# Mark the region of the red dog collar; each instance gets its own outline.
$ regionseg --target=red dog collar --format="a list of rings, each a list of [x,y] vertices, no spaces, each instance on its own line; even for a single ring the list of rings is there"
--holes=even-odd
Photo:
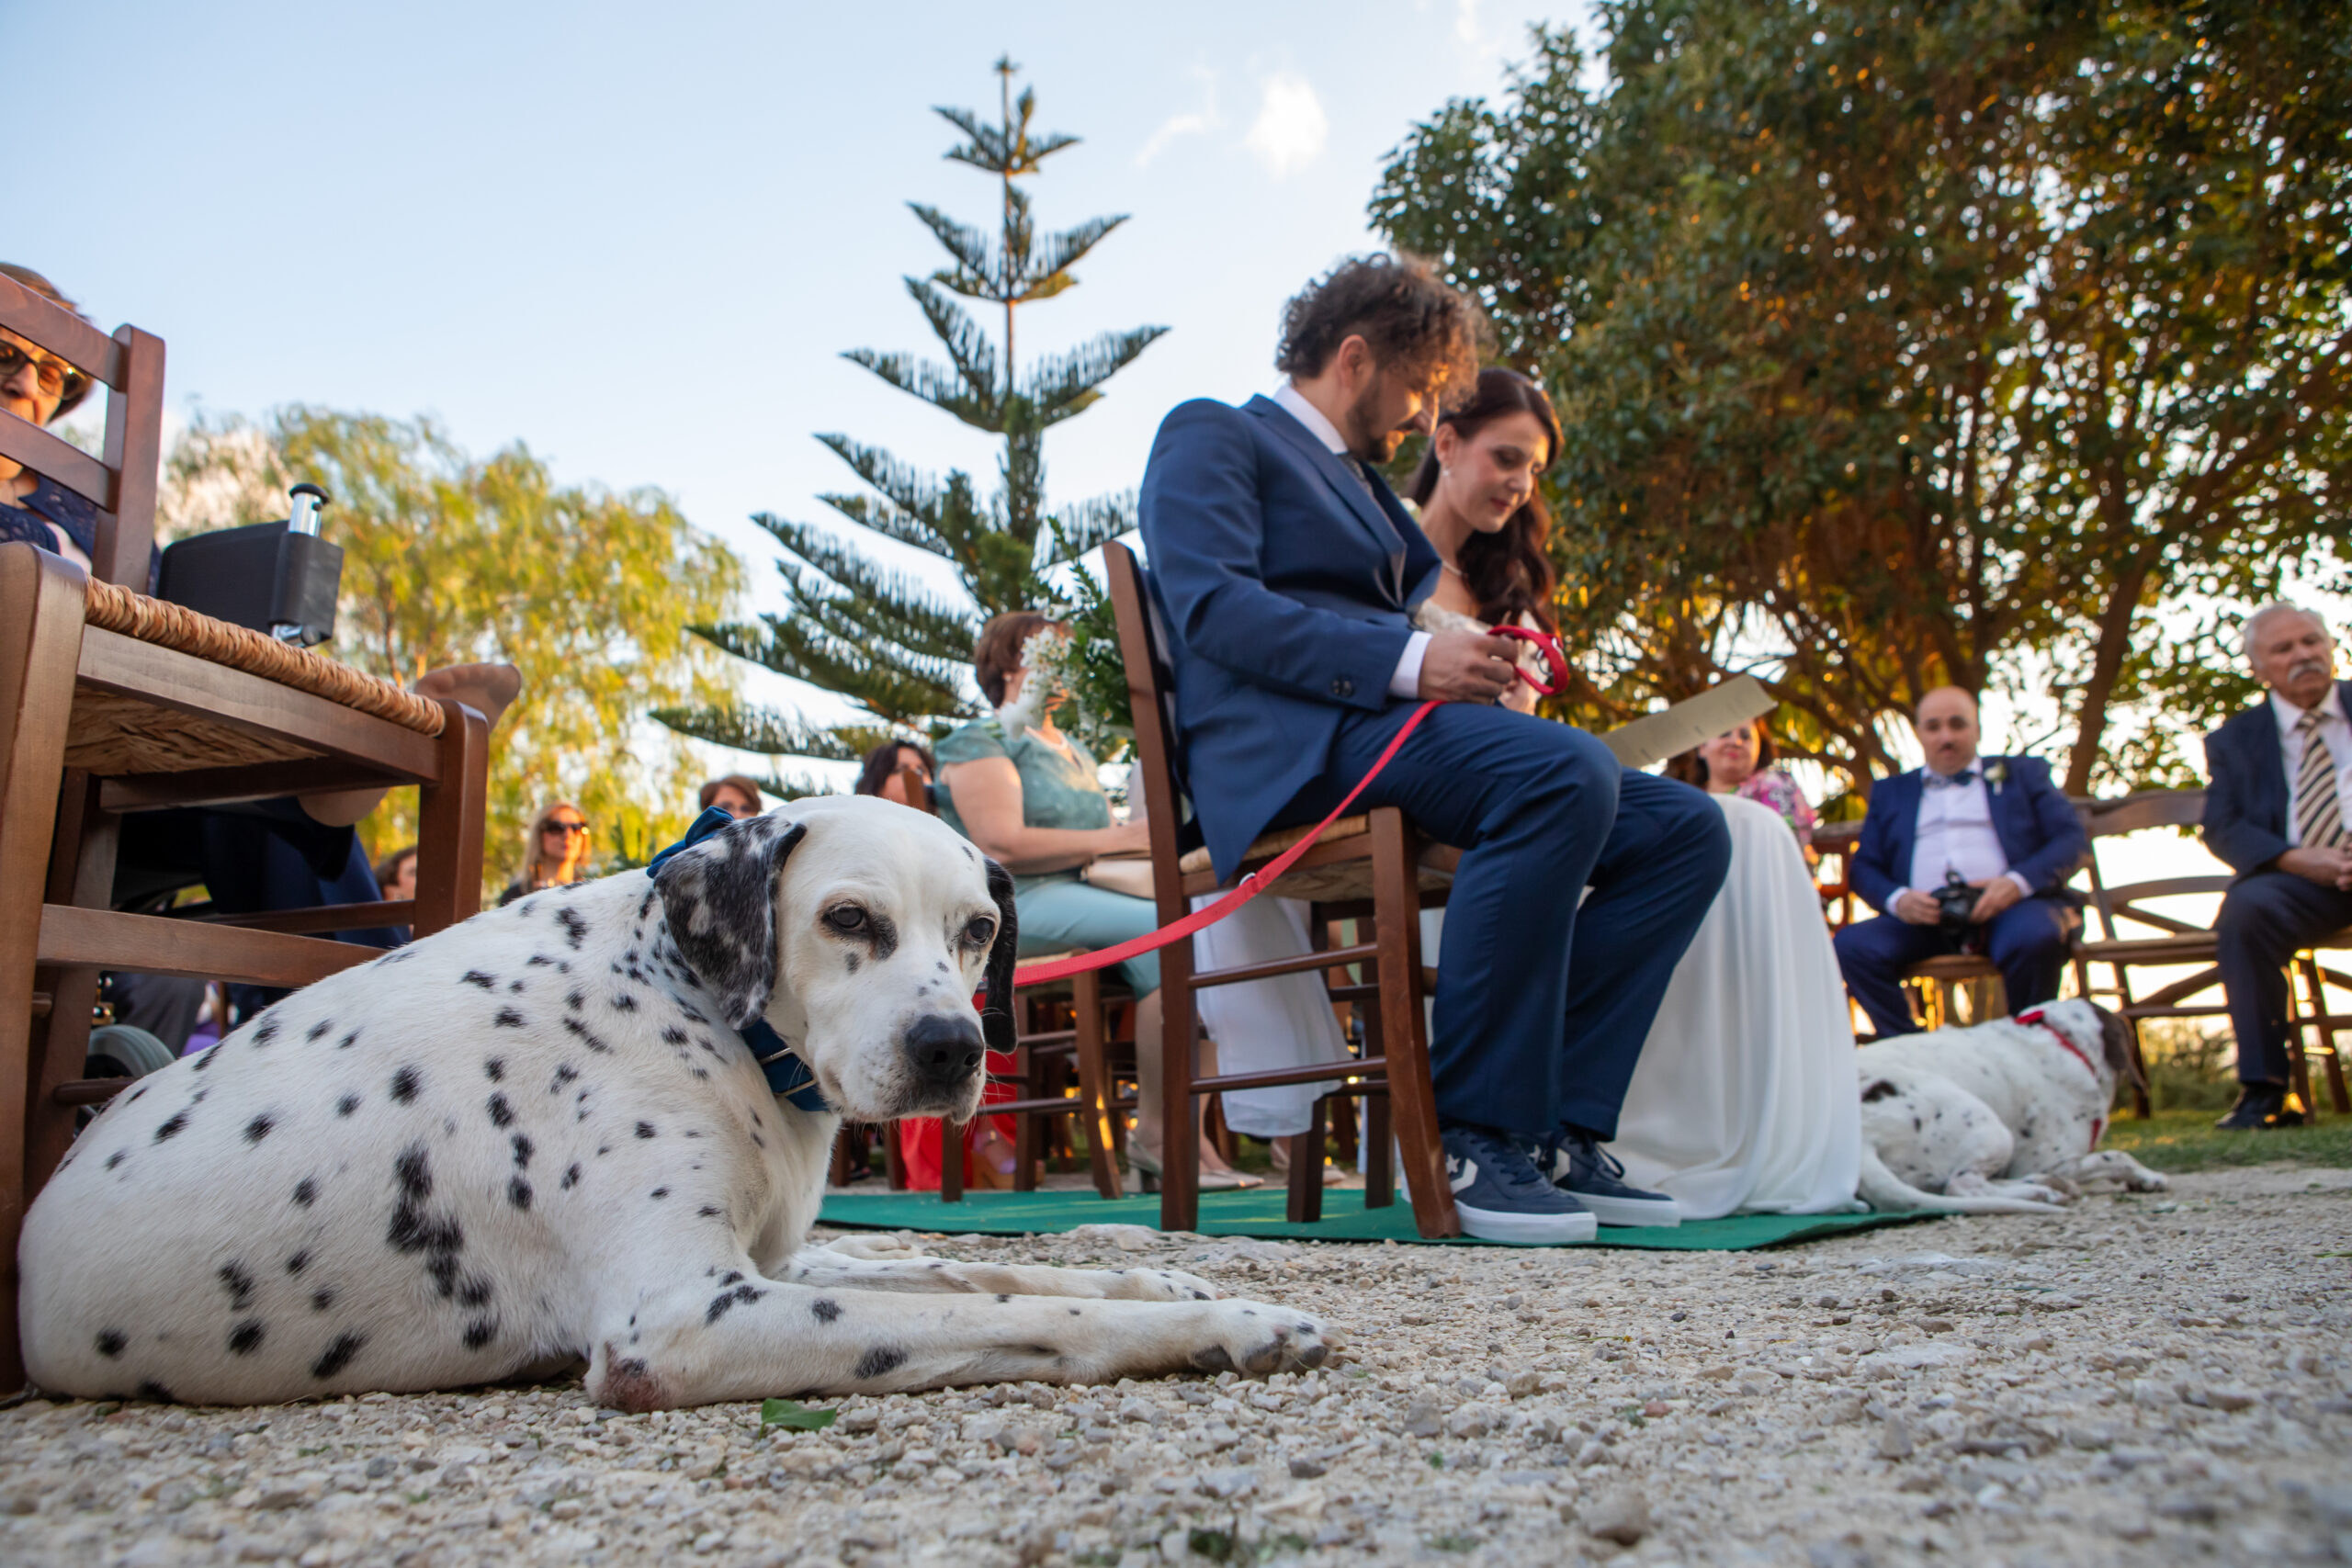
[[[2047,1021],[2042,1010],[2036,1009],[2016,1016],[2015,1022],[2039,1028],[2054,1039],[2091,1072],[2096,1081],[2103,1081],[2098,1066],[2062,1031]],[[2093,1120],[2093,1147],[2097,1146],[2103,1134],[2106,1119],[2103,1115]]]

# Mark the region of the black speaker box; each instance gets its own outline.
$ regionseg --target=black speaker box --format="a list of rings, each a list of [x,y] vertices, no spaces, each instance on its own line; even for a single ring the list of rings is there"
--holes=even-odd
[[[342,548],[313,535],[292,532],[285,520],[198,535],[174,543],[163,551],[157,596],[212,617],[269,634],[282,625],[300,628],[286,639],[308,647],[330,639],[334,628],[343,560]]]

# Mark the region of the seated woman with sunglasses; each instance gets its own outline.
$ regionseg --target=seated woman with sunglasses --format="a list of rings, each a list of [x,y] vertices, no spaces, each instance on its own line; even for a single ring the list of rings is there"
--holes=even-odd
[[[545,888],[582,882],[589,876],[590,829],[582,813],[571,803],[558,801],[542,809],[526,835],[524,871],[503,890],[498,901],[501,907]]]
[[[96,543],[96,507],[92,502],[0,456],[0,543],[27,542],[62,556],[88,570]],[[0,328],[0,408],[36,425],[46,426],[74,410],[87,397],[93,384],[85,373],[10,332]],[[79,311],[45,276],[28,268],[0,262],[0,273],[69,311]]]

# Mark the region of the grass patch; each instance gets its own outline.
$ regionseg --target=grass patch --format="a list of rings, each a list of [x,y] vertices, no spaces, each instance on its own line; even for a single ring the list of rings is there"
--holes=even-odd
[[[2331,1115],[2319,1124],[2262,1132],[2223,1132],[2212,1126],[2216,1112],[2206,1110],[2163,1110],[2145,1122],[2126,1114],[2119,1115],[2107,1129],[2103,1146],[2121,1149],[2154,1169],[2170,1173],[2278,1164],[2352,1168],[2352,1118]]]

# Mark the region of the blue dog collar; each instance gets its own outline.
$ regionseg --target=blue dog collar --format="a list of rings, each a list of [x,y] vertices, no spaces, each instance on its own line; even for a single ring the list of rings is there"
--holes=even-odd
[[[800,1111],[821,1113],[831,1109],[816,1084],[813,1073],[764,1019],[755,1019],[737,1032],[761,1068],[772,1091]],[[705,809],[680,840],[660,852],[646,866],[650,877],[672,857],[733,823],[737,818],[717,807]]]

